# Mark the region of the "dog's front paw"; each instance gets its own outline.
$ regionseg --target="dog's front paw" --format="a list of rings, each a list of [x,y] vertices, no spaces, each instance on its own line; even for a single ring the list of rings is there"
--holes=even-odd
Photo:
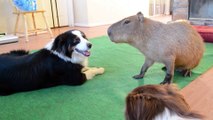
[[[105,70],[104,68],[100,67],[101,68],[97,68],[97,74],[103,74]]]
[[[89,80],[93,78],[94,76],[99,75],[104,73],[104,68],[90,68],[86,71],[82,73],[86,74],[87,81],[88,80]]]
[[[84,69],[83,67],[81,71],[84,72],[90,69],[88,67],[84,67]]]

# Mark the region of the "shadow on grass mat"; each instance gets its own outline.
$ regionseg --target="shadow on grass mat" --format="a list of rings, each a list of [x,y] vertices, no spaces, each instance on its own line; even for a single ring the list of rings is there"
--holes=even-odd
[[[0,120],[124,120],[124,109],[125,98],[128,92],[129,92],[134,88],[141,85],[146,84],[157,84],[161,82],[166,74],[161,69],[163,65],[155,63],[147,72],[144,79],[139,80],[135,80],[131,77],[139,72],[140,68],[144,61],[144,57],[139,51],[132,47],[126,44],[115,44],[111,42],[106,36],[102,36],[104,37],[95,38],[91,40],[93,44],[92,54],[89,60],[90,66],[99,66],[105,68],[105,72],[103,75],[97,76],[94,79],[87,82],[84,85],[75,87],[71,86],[62,86],[39,90],[30,92],[20,93],[4,97],[0,97]],[[193,70],[192,77],[187,77],[185,78],[176,72],[174,78],[174,82],[178,84],[181,89],[188,84],[193,80],[213,66],[213,44],[206,43],[206,51],[202,60],[200,64],[197,68]]]

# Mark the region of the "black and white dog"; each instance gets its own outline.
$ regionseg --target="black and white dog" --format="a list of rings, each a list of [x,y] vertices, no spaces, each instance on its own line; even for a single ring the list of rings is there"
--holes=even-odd
[[[92,79],[95,75],[104,73],[104,68],[88,68],[87,65],[87,59],[90,55],[90,49],[92,45],[87,39],[84,33],[80,31],[76,30],[71,30],[66,32],[59,35],[43,49],[42,49],[37,52],[30,54],[26,51],[22,50],[14,51],[0,55],[0,95],[7,95],[18,92],[35,90],[43,88],[46,88],[59,85],[79,85],[83,84],[87,80]],[[87,69],[82,69],[86,67]]]

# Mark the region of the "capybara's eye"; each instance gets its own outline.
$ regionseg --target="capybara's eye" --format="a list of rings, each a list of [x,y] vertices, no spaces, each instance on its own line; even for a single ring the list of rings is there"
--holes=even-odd
[[[129,24],[130,23],[130,19],[129,21],[128,19],[124,21],[124,24]]]

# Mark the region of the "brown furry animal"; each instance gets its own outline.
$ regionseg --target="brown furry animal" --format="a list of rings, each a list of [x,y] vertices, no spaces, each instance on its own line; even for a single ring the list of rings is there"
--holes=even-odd
[[[166,24],[146,18],[139,12],[137,15],[131,16],[111,25],[108,29],[108,34],[111,40],[116,43],[127,43],[139,49],[145,56],[145,62],[142,67],[139,75],[134,76],[135,79],[143,78],[148,68],[155,62],[164,63],[166,70],[166,75],[163,82],[160,84],[171,83],[172,81],[175,69],[176,69],[182,72],[183,76],[191,76],[191,69],[195,68],[199,63],[203,55],[204,49],[204,45],[203,40],[199,34],[192,27],[188,22],[184,21],[173,22]]]
[[[170,85],[166,84],[168,85],[147,85],[136,88],[130,93],[128,95],[126,98],[126,109],[125,114],[126,120],[197,120],[202,118],[202,116],[201,115],[191,111],[183,96],[179,93],[177,87],[174,85]]]

